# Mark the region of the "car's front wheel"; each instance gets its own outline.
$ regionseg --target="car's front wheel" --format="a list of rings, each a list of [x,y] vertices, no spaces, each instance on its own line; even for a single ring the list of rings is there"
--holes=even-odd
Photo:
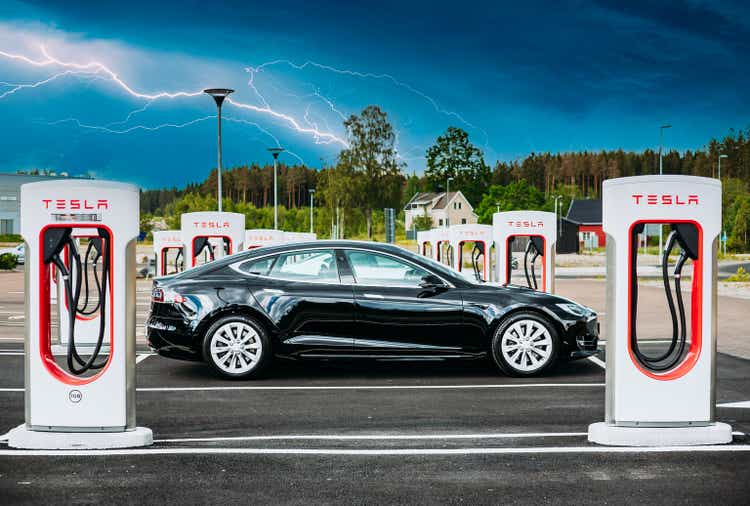
[[[269,340],[264,329],[252,319],[241,315],[233,315],[220,318],[210,326],[204,339],[203,352],[205,359],[220,376],[232,379],[239,379],[255,377],[259,375],[270,360],[271,352]]]
[[[512,376],[533,376],[540,375],[554,364],[558,354],[559,344],[558,332],[552,323],[542,316],[532,312],[519,312],[511,316],[501,323],[495,333],[492,343],[492,353],[494,361],[499,368],[505,373]]]

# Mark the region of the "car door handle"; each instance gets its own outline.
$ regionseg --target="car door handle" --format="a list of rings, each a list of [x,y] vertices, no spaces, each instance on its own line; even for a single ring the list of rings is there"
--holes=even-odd
[[[363,297],[371,299],[383,299],[386,298],[382,295],[378,294],[365,293],[364,292]]]

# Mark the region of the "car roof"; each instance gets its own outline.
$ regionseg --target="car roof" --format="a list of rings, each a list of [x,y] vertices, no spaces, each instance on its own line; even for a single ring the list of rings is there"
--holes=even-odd
[[[357,248],[367,249],[373,251],[394,254],[405,257],[410,261],[414,262],[431,271],[436,270],[427,258],[405,248],[393,244],[359,240],[316,240],[312,241],[304,241],[268,246],[242,251],[229,256],[182,272],[173,276],[177,278],[188,278],[193,277],[192,273],[198,275],[220,269],[226,266],[242,260],[295,250],[309,248],[330,248],[334,249]],[[458,273],[450,273],[450,277],[445,270],[438,274],[443,277],[449,277],[453,285],[463,285],[469,283]]]

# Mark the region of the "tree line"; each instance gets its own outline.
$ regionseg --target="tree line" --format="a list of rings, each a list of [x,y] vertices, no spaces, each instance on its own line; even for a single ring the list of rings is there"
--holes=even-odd
[[[316,226],[325,236],[336,228],[340,237],[371,237],[383,228],[378,222],[385,207],[395,207],[399,211],[417,191],[444,191],[449,183],[451,190],[460,190],[474,207],[480,222],[490,223],[493,211],[527,208],[553,210],[556,196],[564,213],[573,198],[600,198],[603,181],[610,178],[659,173],[659,152],[650,149],[640,152],[611,150],[558,153],[532,153],[522,159],[495,162],[494,166],[487,165],[482,150],[472,143],[467,132],[451,126],[425,151],[425,173],[406,175],[397,151],[395,132],[385,112],[377,106],[368,106],[359,115],[352,115],[344,121],[348,146],[340,152],[335,164],[318,170],[302,165],[278,165],[278,200],[287,221],[283,228],[293,230],[309,228],[309,216],[302,210],[310,204],[310,190],[315,188]],[[724,184],[724,221],[729,237],[729,248],[743,252],[750,248],[750,134],[750,129],[732,132],[721,140],[710,140],[703,149],[686,151],[666,150],[662,156],[663,173],[718,177],[718,157],[723,154],[720,177]],[[267,226],[268,212],[263,210],[273,205],[273,166],[253,164],[223,170],[224,208],[235,207],[248,215],[249,227]],[[205,180],[180,189],[145,190],[141,195],[142,213],[146,215],[169,215],[176,212],[216,209],[217,172],[213,170]],[[420,219],[422,227],[431,225]]]

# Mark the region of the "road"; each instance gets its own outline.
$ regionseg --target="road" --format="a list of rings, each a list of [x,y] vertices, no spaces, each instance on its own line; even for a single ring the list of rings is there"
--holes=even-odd
[[[732,424],[737,434],[732,445],[699,449],[624,450],[596,446],[586,443],[587,424],[604,419],[604,369],[592,361],[584,360],[561,365],[546,377],[520,380],[499,375],[489,362],[469,363],[279,363],[260,381],[229,382],[218,379],[204,365],[174,361],[151,355],[139,338],[137,374],[137,420],[154,431],[156,441],[153,448],[68,456],[50,454],[34,456],[0,446],[0,494],[4,504],[260,503],[287,504],[459,504],[596,504],[607,503],[711,504],[747,504],[750,482],[743,478],[750,464],[750,445],[743,433],[750,431],[750,409],[723,406],[750,400],[750,361],[719,353],[717,368],[717,419]],[[23,294],[9,293],[0,305],[4,306],[0,326],[0,435],[24,420],[22,327],[5,315],[14,315],[23,307]],[[603,281],[561,281],[559,290],[603,311]],[[655,316],[663,295],[646,289],[642,333],[663,338],[664,320]],[[147,311],[148,283],[138,283],[140,320]],[[1,285],[6,292],[19,292],[18,278],[4,277]],[[746,330],[724,321],[719,328],[746,336]],[[741,306],[731,307],[733,318],[741,319]]]

